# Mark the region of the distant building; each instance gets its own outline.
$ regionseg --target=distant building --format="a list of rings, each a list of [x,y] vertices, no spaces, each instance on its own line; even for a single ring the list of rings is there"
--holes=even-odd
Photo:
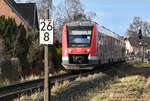
[[[126,54],[133,53],[136,55],[137,54],[142,51],[143,51],[141,44],[143,44],[144,48],[145,53],[146,52],[150,52],[150,37],[143,37],[142,40],[143,43],[141,43],[141,41],[137,38],[139,37],[130,37],[125,39],[126,49]]]
[[[0,0],[0,16],[5,16],[6,18],[10,17],[15,19],[16,22],[19,26],[19,24],[23,24],[27,31],[33,28],[37,28],[38,26],[38,19],[37,12],[37,8],[35,3],[17,3],[13,0]]]

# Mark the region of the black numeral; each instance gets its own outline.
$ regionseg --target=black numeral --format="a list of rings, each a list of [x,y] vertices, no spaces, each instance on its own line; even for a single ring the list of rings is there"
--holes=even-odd
[[[45,22],[41,22],[42,25],[43,23],[43,28],[42,26],[41,31],[45,31],[44,26],[45,28],[46,23]]]
[[[44,29],[46,25],[46,23],[45,22],[41,22],[42,25],[43,23],[42,29],[41,27],[41,31],[46,31],[46,29]],[[51,23],[50,21],[49,24],[47,26],[47,30],[50,31],[54,28],[50,25]]]
[[[47,32],[45,33],[44,34],[44,39],[45,41],[49,41],[49,33]]]
[[[53,27],[50,25],[51,23],[50,21],[47,27],[47,30],[51,31]]]

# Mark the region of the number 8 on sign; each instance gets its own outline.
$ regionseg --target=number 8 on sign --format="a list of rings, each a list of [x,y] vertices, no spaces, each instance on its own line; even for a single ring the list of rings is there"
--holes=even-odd
[[[49,41],[49,33],[47,32],[45,33],[44,34],[44,39],[45,41]]]
[[[44,45],[53,44],[53,20],[45,19],[40,19],[40,44],[46,44]]]

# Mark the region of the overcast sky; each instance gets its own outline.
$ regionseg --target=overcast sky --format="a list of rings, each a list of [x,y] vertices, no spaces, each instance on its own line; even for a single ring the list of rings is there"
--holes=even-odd
[[[124,34],[129,26],[132,22],[134,17],[137,16],[141,17],[143,21],[149,21],[150,23],[150,0],[80,0],[82,3],[86,11],[93,11],[97,13],[97,17],[95,17],[94,21],[95,21],[101,25],[105,26],[106,27],[114,32],[118,33],[116,34],[124,35]],[[62,1],[64,0],[53,0],[53,4],[56,5]],[[23,0],[25,1],[27,0]]]

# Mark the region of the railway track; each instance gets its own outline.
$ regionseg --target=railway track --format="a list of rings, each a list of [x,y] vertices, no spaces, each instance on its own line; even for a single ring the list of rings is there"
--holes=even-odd
[[[10,101],[10,100],[15,98],[21,96],[21,94],[30,94],[34,92],[39,90],[42,91],[43,91],[44,87],[44,78],[41,79],[30,81],[25,82],[21,83],[8,86],[2,87],[0,89],[0,101]],[[50,81],[50,85],[52,86],[55,82],[62,82],[62,81],[76,78],[79,75],[77,74],[72,74],[71,73],[67,74],[60,75],[49,77]]]
[[[18,97],[19,97],[23,94],[31,94],[36,91],[43,91],[44,87],[44,78],[41,79],[30,81],[25,82],[13,85],[2,87],[0,89],[0,101],[12,101],[10,100]],[[111,75],[115,75],[116,74],[114,69],[113,71],[113,68],[110,68],[113,66],[107,66],[107,68],[103,67],[105,68],[98,69],[91,71],[79,73],[73,73],[73,74],[71,73],[60,75],[49,77],[50,81],[50,85],[53,86],[54,83],[57,82],[61,82],[65,80],[71,80],[76,78],[80,75],[83,76],[87,76],[88,74],[92,74],[100,72],[103,72],[110,75],[111,73]]]

